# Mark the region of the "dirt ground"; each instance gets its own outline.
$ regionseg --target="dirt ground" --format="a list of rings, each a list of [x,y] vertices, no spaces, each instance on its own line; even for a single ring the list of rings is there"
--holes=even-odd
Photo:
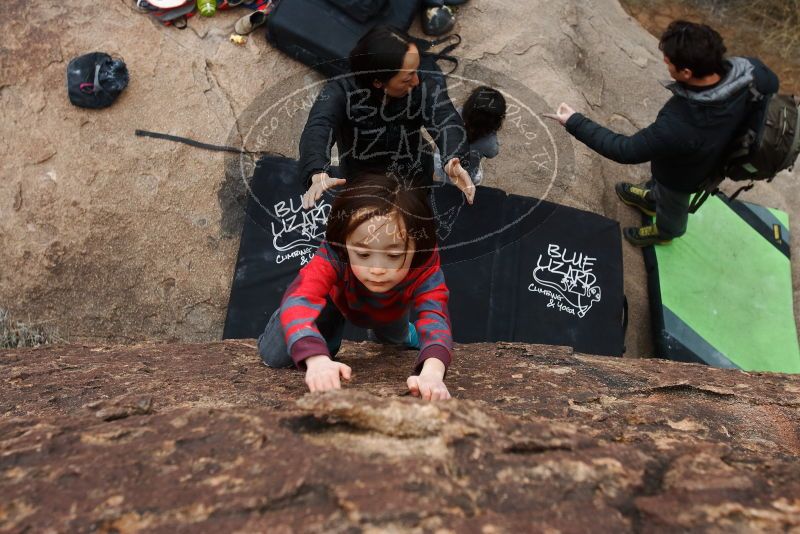
[[[786,49],[786,39],[776,35],[772,36],[755,26],[750,17],[739,10],[730,7],[729,2],[719,2],[696,0],[680,0],[667,2],[654,0],[622,0],[622,5],[641,24],[657,38],[673,20],[682,19],[708,24],[720,32],[730,53],[735,55],[754,56],[759,57],[777,73],[781,81],[781,91],[790,94],[800,94],[800,44],[794,48]],[[794,26],[794,43],[800,43],[800,26]],[[781,27],[774,23],[771,27],[776,33]]]

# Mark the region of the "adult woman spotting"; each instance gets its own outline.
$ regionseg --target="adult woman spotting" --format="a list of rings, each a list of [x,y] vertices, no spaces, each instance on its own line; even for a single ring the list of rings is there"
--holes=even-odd
[[[357,176],[364,172],[388,170],[397,177],[420,187],[431,185],[433,173],[433,149],[421,134],[423,126],[442,153],[443,168],[453,184],[463,191],[469,204],[474,200],[475,188],[471,180],[468,159],[469,148],[463,122],[449,98],[445,78],[432,57],[421,55],[412,38],[394,27],[378,26],[369,31],[355,46],[349,57],[351,74],[328,81],[315,101],[300,140],[300,177],[308,188],[303,198],[303,208],[311,208],[326,190],[344,184],[346,180],[330,177],[331,147],[336,143],[343,176]]]

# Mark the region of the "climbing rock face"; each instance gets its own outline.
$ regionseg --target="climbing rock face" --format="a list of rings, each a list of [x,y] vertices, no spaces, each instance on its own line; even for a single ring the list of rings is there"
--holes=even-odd
[[[228,38],[243,8],[220,12],[212,18],[193,17],[185,31],[161,26],[133,8],[134,0],[107,2],[16,0],[5,2],[0,31],[6,37],[0,51],[0,162],[0,305],[19,317],[48,322],[70,341],[133,342],[147,339],[202,341],[220,339],[236,257],[246,194],[244,183],[253,162],[227,166],[224,154],[132,135],[137,128],[297,156],[297,144],[309,107],[292,108],[282,133],[255,147],[248,125],[272,104],[261,97],[281,94],[287,80],[320,81],[312,71],[268,46],[260,29],[243,46],[231,44]],[[557,125],[539,117],[564,101],[615,129],[629,134],[652,121],[668,94],[657,81],[667,75],[655,41],[613,1],[473,0],[458,10],[456,31],[462,35],[460,76],[475,76],[516,96],[532,93],[536,99],[523,99],[536,117],[510,116],[499,138],[506,150],[485,165],[486,184],[596,212],[630,225],[639,224],[637,213],[615,200],[614,181],[647,179],[647,166],[623,166],[608,162],[576,143]],[[70,106],[65,89],[65,67],[71,58],[97,49],[125,59],[132,82],[111,108],[97,111]],[[625,288],[630,304],[631,325],[626,343],[632,357],[653,354],[644,270],[640,251],[624,246]],[[757,187],[748,197],[798,216],[800,181],[788,176]],[[525,163],[516,148],[527,136],[552,143],[563,157],[548,162],[554,178],[545,182],[539,162]]]
[[[259,362],[252,340],[197,344],[150,344],[131,346],[71,346],[0,352],[0,530],[11,532],[177,532],[557,532],[783,531],[800,528],[800,377],[750,373],[659,361],[588,357],[566,348],[516,344],[458,346],[447,381],[454,400],[430,404],[407,396],[404,384],[416,355],[367,343],[344,345],[340,359],[354,368],[353,380],[342,391],[307,395],[300,371],[267,369]]]

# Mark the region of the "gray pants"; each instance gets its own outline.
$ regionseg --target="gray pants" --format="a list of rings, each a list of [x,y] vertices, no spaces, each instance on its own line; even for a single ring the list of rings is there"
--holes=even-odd
[[[688,216],[691,194],[676,191],[663,186],[654,180],[650,180],[646,185],[651,188],[651,193],[656,203],[656,225],[659,231],[659,235],[669,239],[679,237],[685,233],[688,221]]]
[[[273,368],[294,367],[294,363],[287,348],[283,330],[280,320],[280,308],[272,315],[258,341],[259,353],[264,364]],[[334,359],[340,348],[345,324],[345,318],[332,301],[328,300],[316,321],[316,325],[325,340],[332,359]],[[409,318],[407,314],[394,322],[368,331],[369,340],[390,344],[403,344],[408,336]]]

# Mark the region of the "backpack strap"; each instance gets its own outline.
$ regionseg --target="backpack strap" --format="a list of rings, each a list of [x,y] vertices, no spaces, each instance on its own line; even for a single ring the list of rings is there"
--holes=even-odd
[[[712,194],[716,194],[719,188],[715,188],[712,190],[704,189],[696,194],[692,199],[691,203],[690,203],[688,212],[693,215],[704,203]]]
[[[268,154],[277,154],[286,157],[282,154],[264,151],[250,151],[243,148],[234,147],[226,145],[218,145],[201,142],[188,138],[144,130],[135,129],[135,136],[144,137],[148,137],[182,143],[193,147],[212,151],[229,152],[239,154],[261,155]]]
[[[755,183],[756,182],[752,181],[749,184],[741,187],[734,192],[733,195],[729,197],[729,200],[733,201],[734,200],[738,197],[740,193],[745,192],[750,190],[754,187]]]
[[[442,55],[447,55],[460,45],[462,41],[460,34],[451,34],[442,38],[431,41],[431,46],[434,47],[446,43],[450,43],[438,53]]]
[[[416,45],[421,53],[433,58],[434,61],[443,60],[447,61],[453,64],[453,68],[446,74],[450,74],[458,68],[459,60],[450,54],[453,50],[459,46],[462,40],[460,34],[450,34],[441,38],[432,40],[420,39],[414,39]],[[440,51],[431,53],[430,49],[445,43],[450,43]]]
[[[710,196],[719,192],[719,186],[725,178],[724,171],[721,169],[717,169],[703,184],[691,201],[689,207],[689,213],[694,214]]]
[[[755,81],[751,81],[748,87],[748,90],[750,94],[750,102],[756,103],[762,101],[766,96],[758,90],[755,85]]]

